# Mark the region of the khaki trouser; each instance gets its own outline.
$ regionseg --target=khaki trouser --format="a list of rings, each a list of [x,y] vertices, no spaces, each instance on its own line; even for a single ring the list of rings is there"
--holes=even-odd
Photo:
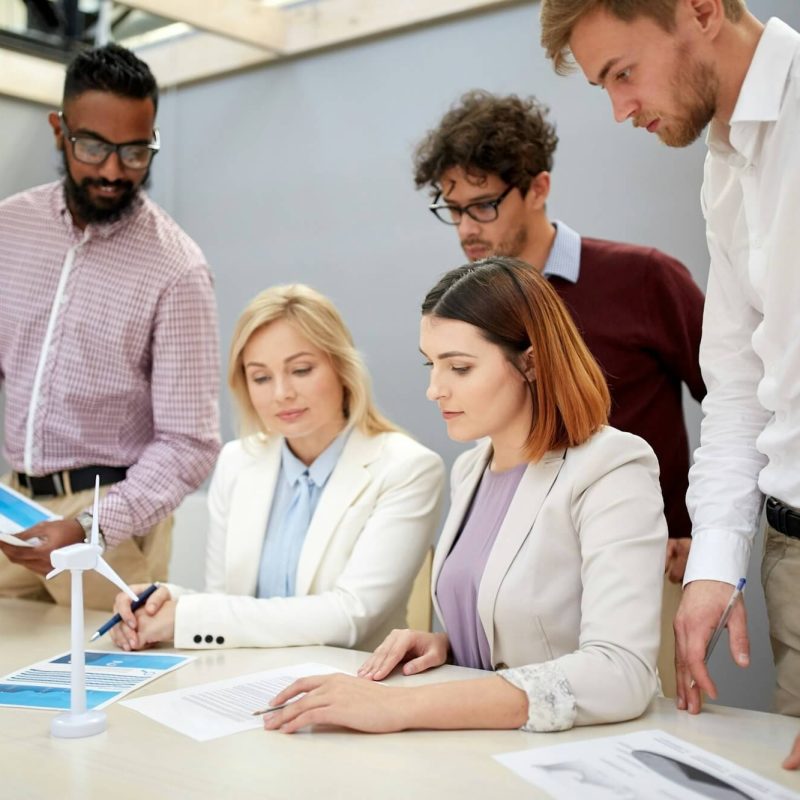
[[[786,715],[800,716],[800,612],[797,607],[800,594],[800,539],[789,537],[780,533],[767,524],[765,531],[764,554],[761,573],[769,622],[770,636],[776,670],[776,689],[774,699],[774,710]]]
[[[657,663],[664,696],[672,698],[676,696],[675,653],[675,638],[673,626],[673,621],[682,597],[682,584],[670,582],[665,574],[664,578],[661,621],[661,641]]]
[[[171,548],[172,515],[141,536],[133,537],[106,551],[103,558],[128,584],[166,581]],[[67,571],[46,582],[44,577],[11,562],[0,552],[0,596],[53,602],[62,605],[69,605],[71,596],[70,575]],[[119,588],[94,571],[84,573],[84,607],[110,611]],[[37,498],[37,502],[64,518],[72,518],[92,505],[94,489],[70,493],[61,497]],[[30,496],[29,492],[20,486],[14,475],[10,473],[0,480],[22,494]],[[101,487],[101,497],[111,487]]]

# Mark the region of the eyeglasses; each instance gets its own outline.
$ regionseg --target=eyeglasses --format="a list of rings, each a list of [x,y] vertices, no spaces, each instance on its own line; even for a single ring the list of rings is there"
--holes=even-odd
[[[499,214],[499,206],[515,186],[508,186],[498,197],[492,200],[487,200],[471,203],[463,207],[447,203],[439,203],[441,192],[437,194],[433,204],[429,205],[429,210],[443,223],[451,225],[459,225],[465,213],[472,219],[478,222],[487,223],[496,220]]]
[[[148,143],[136,142],[132,143],[114,144],[89,135],[72,135],[64,119],[63,112],[58,113],[59,118],[65,138],[72,144],[73,154],[76,160],[86,164],[97,165],[104,163],[111,153],[116,152],[122,164],[129,169],[138,170],[146,169],[150,164],[153,157],[160,149],[160,141],[159,132],[155,128],[153,141]]]

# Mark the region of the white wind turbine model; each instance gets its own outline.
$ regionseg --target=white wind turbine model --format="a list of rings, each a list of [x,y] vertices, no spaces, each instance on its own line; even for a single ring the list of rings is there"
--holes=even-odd
[[[83,571],[95,570],[120,588],[133,599],[138,598],[122,579],[102,558],[102,549],[99,543],[99,522],[98,515],[99,493],[99,475],[96,480],[90,541],[74,544],[52,551],[51,562],[54,568],[46,577],[49,579],[66,570],[71,571],[71,683],[70,710],[56,716],[51,723],[51,735],[63,738],[79,738],[97,734],[105,730],[107,724],[105,712],[97,710],[87,711],[85,679],[84,620],[83,595]]]

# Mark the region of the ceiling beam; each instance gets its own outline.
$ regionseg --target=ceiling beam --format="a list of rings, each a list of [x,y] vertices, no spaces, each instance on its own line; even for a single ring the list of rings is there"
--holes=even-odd
[[[226,37],[279,54],[284,48],[284,17],[281,11],[252,0],[119,0],[125,6],[177,21],[185,22],[196,28]]]
[[[61,102],[65,71],[64,64],[5,49],[0,49],[0,94],[31,101],[53,107],[59,107]]]

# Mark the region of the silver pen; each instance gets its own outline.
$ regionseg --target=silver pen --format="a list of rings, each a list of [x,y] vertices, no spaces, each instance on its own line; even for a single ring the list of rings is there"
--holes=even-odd
[[[731,613],[746,584],[746,578],[742,577],[738,582],[707,645],[704,659],[704,663],[708,663],[710,657],[727,623]],[[696,682],[693,678],[690,683],[690,690],[696,686]]]

